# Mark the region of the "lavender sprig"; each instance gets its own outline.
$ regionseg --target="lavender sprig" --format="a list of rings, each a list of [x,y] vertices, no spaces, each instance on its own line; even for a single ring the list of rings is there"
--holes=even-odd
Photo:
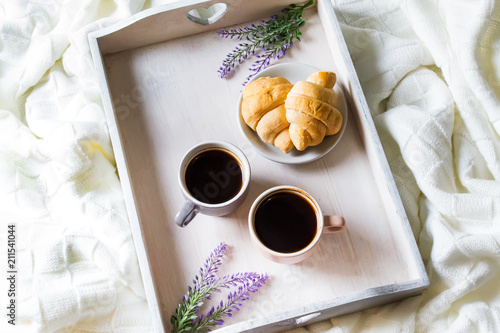
[[[204,304],[206,299],[211,300],[211,295],[215,292],[221,292],[222,288],[238,287],[242,292],[241,298],[248,299],[248,291],[254,292],[265,283],[268,275],[261,275],[251,272],[228,275],[221,277],[216,277],[215,273],[218,272],[218,266],[222,265],[221,260],[227,249],[226,243],[221,243],[211,253],[193,280],[194,287],[188,286],[187,294],[183,296],[182,300],[171,319],[173,333],[188,332],[205,332],[215,325],[222,325],[224,321],[220,318],[224,315],[231,316],[232,307],[223,307],[223,302],[218,306],[216,311],[208,312],[205,317],[199,314],[199,308]]]
[[[195,287],[198,286],[210,283],[215,277],[215,273],[218,272],[218,266],[222,265],[221,260],[225,253],[227,249],[227,244],[222,242],[212,251],[202,267],[200,267],[199,274],[200,276],[196,275],[193,281]]]
[[[204,331],[207,330],[209,331],[216,327],[224,324],[224,320],[222,318],[225,316],[232,317],[232,311],[235,310],[239,311],[243,304],[242,303],[250,298],[250,293],[258,292],[258,288],[263,286],[268,278],[268,274],[259,275],[255,274],[250,278],[246,279],[238,288],[238,291],[230,292],[225,303],[223,300],[216,308],[212,307],[205,317],[201,315],[197,324],[196,328]]]
[[[252,72],[247,78],[243,85],[244,85],[254,76],[263,69],[268,67],[272,60],[280,58],[286,54],[286,50],[292,46],[295,39],[300,40],[301,33],[300,28],[306,23],[302,18],[303,9],[313,4],[313,0],[310,0],[302,6],[292,4],[276,15],[271,16],[269,20],[261,20],[261,23],[257,25],[253,24],[248,27],[238,28],[226,30],[218,30],[217,34],[223,38],[235,38],[239,40],[247,40],[238,45],[234,50],[227,54],[218,71],[220,77],[223,78],[230,73],[234,67],[261,50],[265,51],[263,55],[255,55],[259,59],[249,68]]]

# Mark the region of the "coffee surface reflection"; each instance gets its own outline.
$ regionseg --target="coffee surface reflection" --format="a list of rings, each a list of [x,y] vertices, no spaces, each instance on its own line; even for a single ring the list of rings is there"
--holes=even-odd
[[[243,179],[241,167],[236,158],[230,153],[223,149],[214,148],[202,151],[192,158],[187,165],[185,173],[185,184],[190,194],[199,201],[210,204],[218,204],[226,202],[235,197],[241,189],[243,184]]]
[[[282,253],[291,253],[299,251],[307,247],[313,240],[317,232],[317,215],[315,210],[309,201],[302,196],[292,191],[282,191],[272,194],[263,200],[257,208],[255,215],[255,230],[258,238],[266,247],[274,251]]]

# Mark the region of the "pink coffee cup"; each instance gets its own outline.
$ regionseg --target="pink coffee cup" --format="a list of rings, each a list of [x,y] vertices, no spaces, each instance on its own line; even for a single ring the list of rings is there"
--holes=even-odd
[[[344,217],[324,215],[317,201],[307,192],[297,187],[285,185],[271,188],[262,193],[254,202],[251,207],[248,218],[248,222],[251,240],[257,249],[267,258],[278,263],[294,264],[303,261],[312,254],[322,234],[342,231],[346,228]]]

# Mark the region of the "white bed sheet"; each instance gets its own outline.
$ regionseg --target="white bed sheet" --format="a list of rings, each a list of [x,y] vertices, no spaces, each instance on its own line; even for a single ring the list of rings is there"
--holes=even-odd
[[[296,329],[292,332],[500,332],[500,167],[499,163],[500,147],[500,11],[498,1],[381,1],[359,0],[355,1],[334,1],[336,12],[378,129],[432,284],[422,295],[391,304]],[[0,210],[2,245],[5,239],[8,224],[16,223],[19,281],[17,329],[21,331],[151,332],[152,328],[106,125],[98,86],[86,34],[146,8],[170,1],[105,1],[87,0],[67,2],[0,1]],[[6,279],[1,279],[0,292],[6,289]],[[2,319],[0,328],[13,329]]]

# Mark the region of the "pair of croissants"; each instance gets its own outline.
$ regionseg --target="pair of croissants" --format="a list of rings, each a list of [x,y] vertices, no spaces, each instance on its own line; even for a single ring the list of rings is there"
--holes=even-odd
[[[322,142],[325,136],[334,135],[340,130],[343,119],[341,113],[336,109],[337,101],[337,95],[333,89],[336,81],[336,73],[328,72],[318,72],[311,75],[304,81],[300,81],[293,85],[286,79],[281,77],[264,77],[253,81],[246,85],[242,94],[241,111],[244,121],[255,131],[264,142],[275,146],[285,153],[289,153],[294,147],[300,152],[309,146],[315,146]]]

